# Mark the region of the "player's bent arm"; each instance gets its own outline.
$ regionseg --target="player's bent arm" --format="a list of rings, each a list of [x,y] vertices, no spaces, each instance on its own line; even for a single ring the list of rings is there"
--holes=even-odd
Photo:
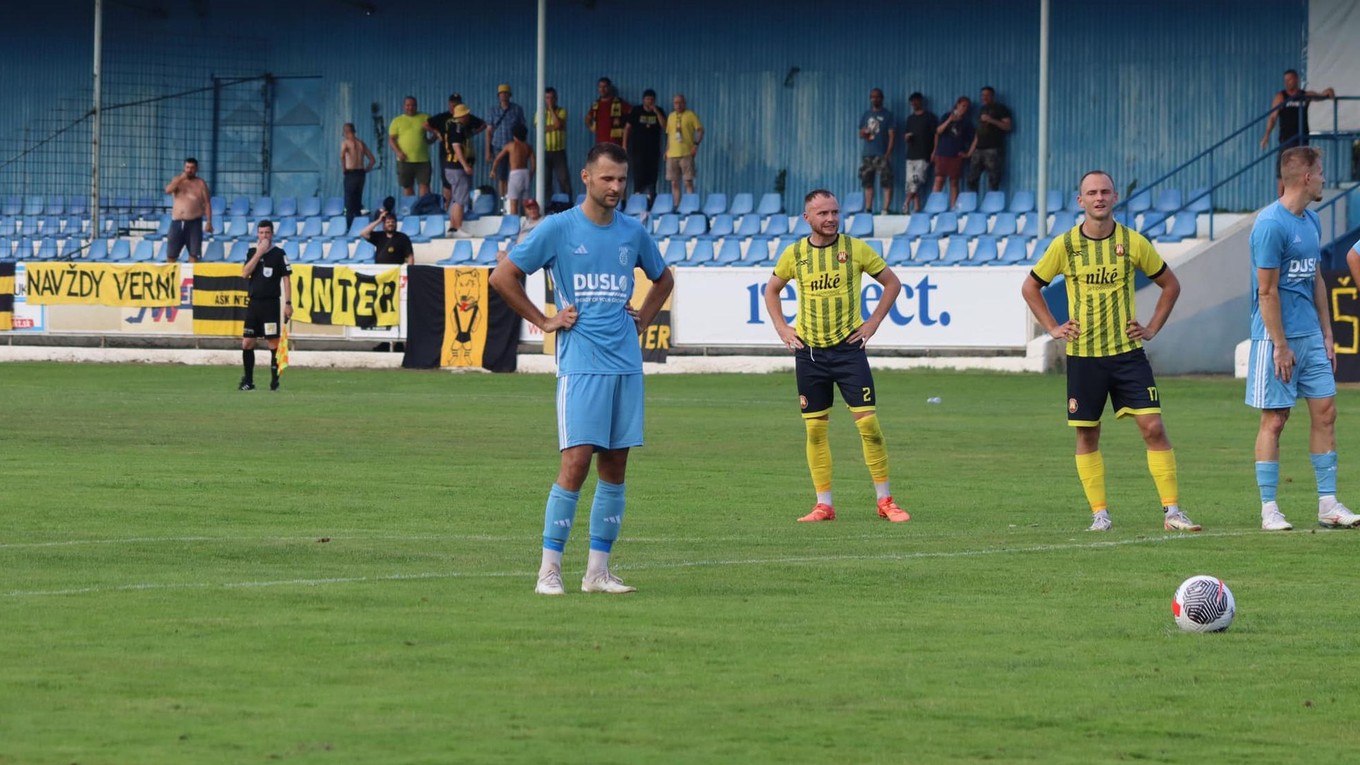
[[[1058,324],[1042,295],[1043,284],[1031,273],[1025,279],[1021,287],[1022,296],[1033,315],[1045,332],[1051,335]]]
[[[1347,251],[1346,261],[1348,270],[1354,283],[1360,283],[1360,250],[1354,249]]]
[[[1317,313],[1324,339],[1328,346],[1332,346],[1333,338],[1326,286],[1319,272],[1314,279],[1314,296]]]
[[[1283,325],[1279,292],[1279,270],[1271,268],[1257,268],[1258,294],[1258,302],[1263,323],[1270,340],[1278,347],[1287,346]]]
[[[650,325],[657,315],[674,288],[674,277],[670,269],[666,267],[658,278],[654,280],[637,314],[637,323],[640,328],[644,328]]]
[[[901,291],[901,284],[900,279],[890,267],[885,267],[881,272],[870,275],[883,286],[883,293],[874,311],[869,319],[877,324],[884,319],[895,304],[895,302]]]
[[[501,296],[508,306],[520,316],[541,329],[547,331],[548,319],[529,298],[523,284],[524,272],[510,260],[506,259],[497,263],[489,278],[489,283]]]
[[[777,275],[772,275],[764,290],[765,306],[770,320],[783,344],[790,349],[794,349],[802,347],[801,341],[797,336],[796,330],[788,324],[783,315],[780,301],[782,292],[789,281]]]
[[[1170,266],[1165,266],[1161,273],[1153,281],[1161,290],[1153,315],[1146,326],[1146,330],[1149,336],[1157,334],[1167,321],[1181,292],[1181,285]]]

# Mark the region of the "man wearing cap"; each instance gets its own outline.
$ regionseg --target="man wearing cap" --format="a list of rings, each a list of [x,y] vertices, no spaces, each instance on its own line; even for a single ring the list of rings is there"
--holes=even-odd
[[[442,141],[444,136],[448,130],[449,124],[453,122],[452,112],[459,105],[464,103],[460,93],[454,92],[448,97],[448,107],[447,111],[435,115],[425,124],[425,129],[436,136]],[[447,210],[451,197],[451,188],[447,179],[445,155],[445,151],[439,151],[438,161],[439,175],[441,181],[444,206]]]
[[[512,138],[512,131],[516,125],[528,126],[523,110],[519,105],[511,101],[511,87],[507,84],[499,84],[497,91],[498,104],[489,110],[487,120],[490,127],[487,131],[485,142],[485,159],[488,166],[488,172],[497,179],[499,196],[503,199],[506,193],[509,168],[507,163],[498,173],[493,165],[492,160]]]
[[[923,198],[929,176],[931,155],[934,144],[938,118],[924,107],[924,95],[919,92],[914,92],[908,97],[912,110],[904,122],[904,137],[906,144],[906,197],[902,213],[921,212],[923,205]]]
[[[448,208],[451,236],[466,237],[466,233],[461,230],[465,211],[469,203],[472,184],[472,170],[475,159],[475,152],[472,146],[472,136],[487,129],[486,123],[472,114],[466,105],[459,104],[453,108],[447,129],[443,136],[445,175],[450,187],[450,202]]]
[[[644,91],[641,105],[631,111],[626,120],[622,145],[629,155],[629,167],[633,180],[633,192],[639,194],[646,194],[650,204],[656,198],[661,154],[666,124],[666,114],[656,103],[656,94],[654,90],[648,89]]]

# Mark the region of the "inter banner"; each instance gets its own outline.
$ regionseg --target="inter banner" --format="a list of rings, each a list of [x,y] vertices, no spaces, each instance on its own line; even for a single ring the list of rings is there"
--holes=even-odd
[[[247,283],[242,274],[242,265],[233,263],[198,263],[193,266],[193,330],[195,334],[237,336],[242,335],[248,299]]]
[[[498,372],[512,372],[516,370],[520,319],[488,285],[490,268],[443,268],[435,266],[409,266],[407,272],[407,338],[403,366],[408,368],[479,367]]]
[[[670,343],[671,325],[672,291],[653,321],[639,337],[639,341],[644,362],[666,363]],[[635,268],[635,283],[630,303],[635,309],[641,306],[652,284],[643,271]],[[554,286],[551,274],[545,271],[545,291],[544,314],[549,317],[555,315],[556,311]],[[545,333],[543,341],[543,354],[548,355],[556,355],[556,333]]]
[[[101,263],[47,263],[31,262],[25,264],[27,276],[27,303],[39,305],[77,304],[129,307],[177,307],[181,301],[180,284],[180,266],[176,264],[142,264],[120,265]]]
[[[348,267],[331,267],[294,264],[292,277],[294,320],[311,324],[355,326],[365,328],[397,326],[401,320],[398,299],[401,269],[395,268],[375,274],[359,273]]]
[[[11,331],[13,327],[13,308],[15,288],[15,276],[16,268],[14,262],[0,262],[0,331]]]

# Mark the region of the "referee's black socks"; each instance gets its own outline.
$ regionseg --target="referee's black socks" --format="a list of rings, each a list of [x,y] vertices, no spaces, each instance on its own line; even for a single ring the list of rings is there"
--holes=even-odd
[[[277,350],[271,348],[270,353],[270,363],[271,381],[278,382],[279,376]]]
[[[243,363],[244,375],[243,380],[247,383],[252,383],[255,358],[253,349],[243,350]]]

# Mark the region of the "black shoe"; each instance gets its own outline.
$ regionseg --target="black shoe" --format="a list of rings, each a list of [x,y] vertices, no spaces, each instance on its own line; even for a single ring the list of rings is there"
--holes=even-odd
[[[377,352],[389,352],[391,348],[389,342],[383,342],[376,345],[373,350]]]
[[[243,378],[239,385],[238,390],[242,391],[246,391],[255,390],[255,387],[252,381]]]
[[[278,378],[272,378],[269,388],[272,391],[278,391],[280,383]]]

